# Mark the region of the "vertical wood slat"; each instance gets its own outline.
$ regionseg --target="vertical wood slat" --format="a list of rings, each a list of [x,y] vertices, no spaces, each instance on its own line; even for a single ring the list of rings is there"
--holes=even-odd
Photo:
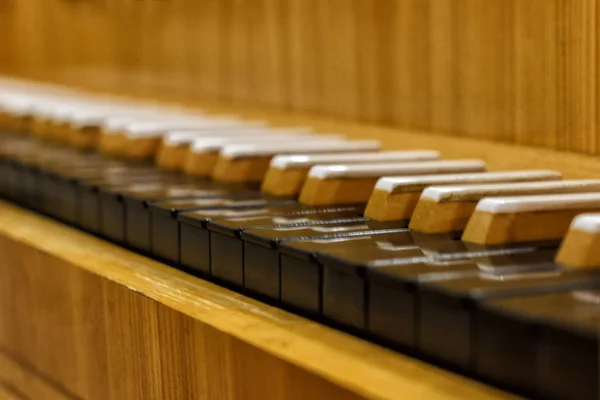
[[[279,0],[257,0],[251,8],[248,39],[249,71],[249,91],[250,97],[246,101],[274,107],[288,108],[288,85],[287,42],[289,35],[289,25],[288,2]]]
[[[516,93],[515,100],[516,142],[550,146],[556,148],[558,144],[557,137],[560,133],[558,126],[561,113],[557,89],[559,85],[559,60],[558,31],[555,23],[557,15],[556,2],[549,3],[544,0],[534,0],[529,2],[520,2],[515,11],[515,81]]]
[[[456,59],[460,68],[458,77],[459,109],[459,124],[456,130],[467,132],[470,136],[485,138],[490,128],[496,132],[495,138],[499,139],[506,138],[510,140],[513,130],[513,124],[511,119],[513,86],[511,82],[514,75],[512,68],[512,10],[513,0],[493,0],[482,2],[475,0],[458,1],[458,19],[455,24],[460,25],[457,45],[458,51]]]
[[[14,0],[4,0],[0,5],[0,34],[4,41],[0,49],[0,66],[4,66],[7,71],[12,71],[17,61],[16,58],[16,49],[15,49],[17,40],[15,36],[15,25],[17,21],[17,2]]]
[[[321,38],[314,12],[321,2],[317,0],[288,0],[289,4],[288,10],[289,14],[290,33],[288,46],[289,50],[290,103],[291,109],[303,112],[319,112],[319,101],[322,96],[321,65],[321,53],[319,49],[321,45]]]
[[[227,97],[229,100],[243,103],[248,102],[252,95],[250,87],[250,74],[251,70],[250,59],[250,34],[251,20],[254,16],[252,11],[256,6],[257,0],[232,0],[224,17],[229,21],[226,26],[227,32],[227,38],[225,50],[228,54],[227,59],[229,63],[228,75],[224,76],[225,82],[223,87],[227,87]],[[258,94],[254,94],[255,98],[261,96]]]
[[[192,54],[197,52],[198,56],[196,75],[198,79],[193,81],[196,86],[195,91],[198,95],[202,95],[215,99],[222,99],[221,86],[221,75],[224,67],[223,58],[224,48],[222,38],[221,22],[224,17],[224,2],[218,1],[207,1],[201,0],[197,4],[199,18],[196,22],[197,28],[194,32],[191,41],[193,50]]]
[[[392,110],[394,101],[391,95],[392,91],[388,80],[394,70],[391,61],[392,25],[390,21],[394,18],[395,8],[395,0],[383,0],[378,2],[368,2],[358,1],[356,5],[356,40],[357,84],[357,117],[362,120],[377,122],[389,122],[392,118]]]
[[[430,97],[429,50],[429,25],[428,10],[433,4],[417,0],[397,0],[394,16],[392,32],[393,37],[392,60],[393,70],[389,82],[393,89],[393,120],[395,124],[416,129],[427,129],[430,118],[431,109],[435,104]]]
[[[318,46],[320,64],[317,64],[321,74],[321,91],[317,103],[319,112],[339,117],[351,118],[357,115],[357,59],[358,55],[356,49],[356,15],[357,9],[355,0],[333,0],[321,3],[313,12],[319,35],[318,43],[314,44]]]
[[[157,44],[160,50],[156,51],[159,58],[160,69],[156,76],[158,90],[169,95],[175,94],[185,98],[188,92],[189,79],[186,54],[190,43],[187,36],[187,21],[185,11],[189,7],[189,3],[185,0],[173,0],[168,3],[165,11],[161,10],[157,16],[158,20],[163,19],[164,24],[163,29]],[[162,18],[161,14],[166,14],[166,17]]]
[[[221,0],[79,0],[12,0],[9,10],[1,14],[7,44],[0,55],[0,72],[16,73],[24,77],[70,83],[129,94],[142,93],[185,100],[204,99],[248,103],[437,132],[595,154],[600,152],[597,120],[600,109],[598,98],[598,7],[595,0],[448,0],[440,3],[432,0],[331,0]]]

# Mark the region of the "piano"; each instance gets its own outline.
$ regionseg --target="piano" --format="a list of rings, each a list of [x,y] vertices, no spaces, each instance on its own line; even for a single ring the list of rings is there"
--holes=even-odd
[[[598,342],[600,259],[595,246],[600,237],[600,179],[565,179],[560,171],[549,169],[489,170],[484,159],[445,159],[436,148],[382,150],[379,140],[346,138],[343,134],[323,134],[301,127],[273,127],[263,121],[209,115],[166,105],[148,105],[121,98],[104,99],[97,95],[28,82],[6,81],[0,91],[3,130],[0,145],[3,198],[163,263],[192,276],[385,347],[420,358],[520,395],[548,398],[596,398],[598,394]],[[187,301],[204,301],[201,294]]]
[[[596,129],[595,12],[588,6],[571,1],[454,1],[441,4],[420,0],[329,2],[285,0],[162,1],[24,0],[0,5],[5,42],[0,50],[0,330],[0,397],[13,399],[346,398],[487,398],[596,399],[600,397],[598,336],[600,317],[600,174]]]

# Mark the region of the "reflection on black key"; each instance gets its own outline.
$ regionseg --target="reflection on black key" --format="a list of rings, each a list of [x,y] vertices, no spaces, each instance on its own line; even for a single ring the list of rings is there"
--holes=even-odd
[[[481,303],[477,312],[473,357],[474,369],[478,374],[525,394],[547,398],[576,399],[598,399],[598,337],[600,320],[600,285],[596,285],[591,290],[565,291],[546,294],[495,299]]]
[[[151,219],[151,224],[150,228],[151,236],[151,247],[150,252],[155,256],[165,261],[178,264],[180,260],[179,254],[180,250],[180,224],[178,220],[179,214],[185,211],[200,210],[229,209],[256,207],[263,207],[268,205],[285,204],[293,204],[294,202],[289,200],[273,201],[266,199],[258,192],[246,192],[230,196],[201,199],[188,199],[176,200],[165,202],[159,202],[151,204],[149,208]]]
[[[502,249],[480,253],[476,252],[442,255],[431,257],[419,257],[391,260],[380,260],[369,264],[366,273],[368,288],[367,328],[369,332],[384,341],[394,344],[415,348],[419,340],[418,325],[421,319],[420,298],[421,287],[431,281],[457,280],[463,277],[469,278],[484,271],[544,270],[551,267],[555,249],[541,250],[531,246],[526,248]]]
[[[551,269],[535,272],[520,272],[516,271],[509,273],[490,271],[465,276],[443,277],[422,282],[419,293],[419,326],[418,345],[421,351],[462,367],[468,367],[473,356],[471,345],[471,334],[474,328],[473,322],[475,306],[478,302],[490,299],[532,294],[555,292],[588,288],[600,282],[600,273],[596,271],[581,271],[567,270],[555,265]],[[440,332],[444,332],[444,340],[440,340]]]

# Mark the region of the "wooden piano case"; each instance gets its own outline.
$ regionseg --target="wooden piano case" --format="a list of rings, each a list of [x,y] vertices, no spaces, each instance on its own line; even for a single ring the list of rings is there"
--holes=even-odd
[[[183,0],[76,0],[7,0],[0,5],[0,72],[4,75],[200,107],[209,111],[266,119],[277,124],[312,126],[322,132],[342,132],[351,137],[380,139],[386,148],[437,148],[447,157],[473,157],[485,159],[492,169],[554,168],[569,178],[600,177],[598,126],[598,7],[592,0],[455,0],[440,2],[418,0],[348,1],[284,0],[203,1]],[[7,203],[0,203],[0,394],[7,398],[47,399],[330,398],[506,398],[508,394],[241,296]]]

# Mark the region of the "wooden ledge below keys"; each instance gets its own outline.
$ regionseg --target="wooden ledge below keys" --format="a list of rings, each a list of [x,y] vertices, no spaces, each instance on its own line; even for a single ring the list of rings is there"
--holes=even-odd
[[[495,399],[512,397],[502,392],[239,295],[35,214],[0,201],[0,253],[4,256],[0,268],[0,348],[9,350],[14,356],[31,364],[55,386],[65,388],[77,398],[95,399],[220,398],[259,399],[277,398],[296,399],[376,399]]]

